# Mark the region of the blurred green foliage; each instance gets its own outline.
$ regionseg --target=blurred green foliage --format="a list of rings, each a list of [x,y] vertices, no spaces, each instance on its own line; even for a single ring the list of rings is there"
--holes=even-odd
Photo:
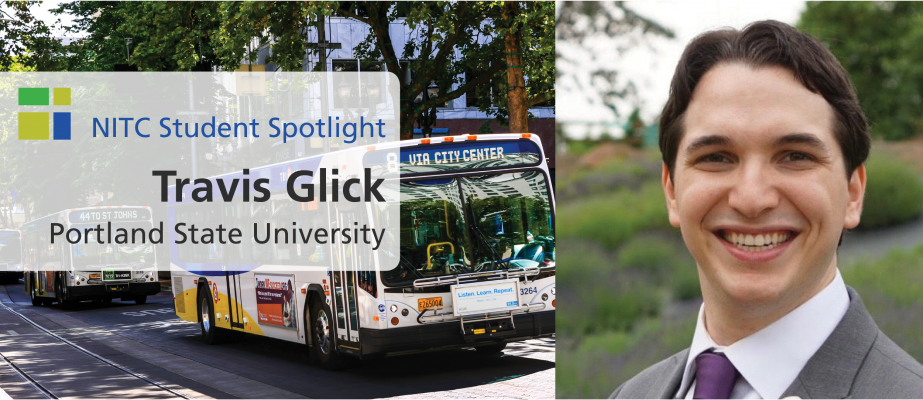
[[[867,259],[858,261],[851,265],[840,268],[845,282],[859,293],[867,309],[874,318],[880,329],[912,356],[919,360],[923,360],[923,338],[920,334],[923,329],[923,270],[923,245],[910,250],[893,250],[883,257],[871,260]]]
[[[862,106],[871,122],[873,135],[890,140],[901,139],[919,134],[923,125],[923,66],[923,6],[920,2],[808,2],[797,26],[821,39],[837,57],[848,72],[855,87]]]
[[[623,190],[594,196],[584,199],[575,199],[562,202],[557,210],[558,236],[578,238],[595,241],[611,249],[615,248],[631,237],[634,233],[646,229],[669,227],[665,202],[663,192],[659,182],[647,182],[637,191]]]
[[[861,221],[860,228],[874,228],[892,225],[919,217],[923,212],[923,185],[916,171],[906,164],[882,152],[873,152],[867,164],[867,184]]]

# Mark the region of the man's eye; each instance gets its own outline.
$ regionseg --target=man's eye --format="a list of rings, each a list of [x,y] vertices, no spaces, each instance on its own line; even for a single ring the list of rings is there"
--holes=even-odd
[[[790,152],[783,157],[783,162],[792,162],[813,161],[814,157],[804,153],[798,152]]]
[[[726,156],[722,154],[717,153],[713,153],[701,157],[696,161],[699,163],[725,163],[730,162],[730,159]]]

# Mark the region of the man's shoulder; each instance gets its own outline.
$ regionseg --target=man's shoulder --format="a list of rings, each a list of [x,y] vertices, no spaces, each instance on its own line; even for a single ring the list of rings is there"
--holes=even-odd
[[[906,398],[923,398],[923,366],[883,333],[880,331],[856,377],[851,397]]]
[[[682,377],[682,370],[685,365],[689,349],[685,349],[649,367],[621,385],[610,395],[609,399],[622,398],[661,398],[666,390],[671,389],[675,392],[678,389],[679,381]],[[668,397],[674,397],[671,393]]]

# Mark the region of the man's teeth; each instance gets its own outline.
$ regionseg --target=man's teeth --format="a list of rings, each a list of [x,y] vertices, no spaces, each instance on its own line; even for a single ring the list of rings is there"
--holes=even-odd
[[[724,239],[743,250],[752,252],[763,251],[773,248],[789,239],[790,235],[788,232],[780,232],[765,234],[752,235],[733,232],[724,232]]]

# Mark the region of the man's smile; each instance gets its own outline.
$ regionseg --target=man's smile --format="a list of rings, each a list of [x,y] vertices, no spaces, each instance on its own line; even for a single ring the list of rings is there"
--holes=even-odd
[[[722,242],[731,254],[742,261],[767,261],[777,257],[791,244],[799,232],[790,228],[780,228],[774,227],[758,229],[735,227],[721,228],[714,231],[715,236]]]

